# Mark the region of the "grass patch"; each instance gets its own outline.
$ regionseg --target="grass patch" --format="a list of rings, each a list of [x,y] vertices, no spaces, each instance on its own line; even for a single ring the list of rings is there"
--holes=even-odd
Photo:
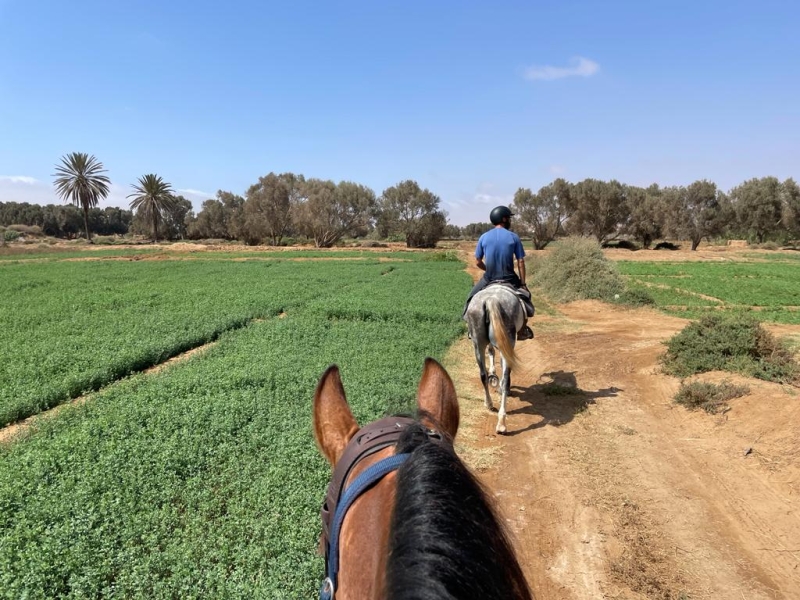
[[[727,381],[716,384],[708,382],[695,381],[687,384],[683,382],[674,399],[676,403],[682,405],[691,410],[701,409],[711,414],[716,414],[725,408],[729,400],[746,395],[750,392],[750,388],[746,386],[739,386]]]
[[[461,262],[457,251],[453,250],[448,250],[446,251],[428,252],[421,255],[422,256],[421,260],[439,262]]]
[[[654,306],[656,302],[652,295],[648,290],[641,287],[632,287],[625,289],[622,293],[615,295],[614,300],[613,298],[614,303],[635,307],[650,306]]]
[[[624,291],[624,283],[614,264],[606,258],[597,242],[584,238],[568,238],[555,244],[551,253],[535,263],[535,280],[550,298],[557,302],[568,302],[585,299],[611,300]]]
[[[552,383],[544,385],[539,388],[540,392],[547,396],[584,396],[585,392],[579,388]]]
[[[785,383],[796,380],[799,372],[791,351],[771,334],[755,319],[747,315],[735,315],[716,314],[706,316],[686,327],[667,342],[667,351],[663,359],[664,370],[669,374],[684,377],[699,373],[718,370],[733,372],[769,381]]]

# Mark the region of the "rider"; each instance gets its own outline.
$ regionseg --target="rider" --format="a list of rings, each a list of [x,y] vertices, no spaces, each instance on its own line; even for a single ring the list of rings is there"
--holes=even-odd
[[[519,290],[524,290],[523,295],[527,295],[528,304],[530,301],[530,293],[525,282],[525,253],[520,239],[517,234],[510,231],[510,219],[514,215],[507,206],[498,206],[491,211],[490,216],[491,223],[496,226],[481,236],[476,246],[475,255],[477,267],[485,272],[484,276],[477,282],[468,296],[464,310],[464,315],[473,296],[492,283],[499,282],[509,283]],[[527,317],[517,335],[517,340],[533,339],[534,335],[527,323]],[[519,277],[514,269],[514,261],[516,257],[519,273]]]

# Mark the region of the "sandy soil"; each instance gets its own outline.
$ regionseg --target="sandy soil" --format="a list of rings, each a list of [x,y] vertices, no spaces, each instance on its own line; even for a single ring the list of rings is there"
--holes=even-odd
[[[728,379],[749,384],[750,395],[730,402],[731,409],[720,416],[688,411],[671,401],[680,381],[659,372],[658,361],[665,340],[688,323],[650,309],[627,310],[591,301],[558,306],[558,314],[533,319],[537,339],[518,344],[524,368],[513,374],[508,421],[509,436],[495,436],[496,414],[486,412],[471,343],[465,338],[454,346],[446,362],[458,389],[466,419],[460,435],[460,448],[494,494],[517,543],[524,566],[538,599],[797,599],[800,593],[800,390],[728,375]],[[553,383],[578,389],[576,394],[547,395]],[[718,382],[725,375],[712,372],[701,378]],[[800,327],[781,326],[781,333],[800,333]]]

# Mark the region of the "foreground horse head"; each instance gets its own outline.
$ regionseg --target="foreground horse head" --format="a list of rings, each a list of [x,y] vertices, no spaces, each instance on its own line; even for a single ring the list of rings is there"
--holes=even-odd
[[[501,398],[496,433],[506,433],[506,403],[511,383],[510,374],[518,365],[518,358],[515,351],[516,335],[525,319],[525,313],[516,295],[504,286],[493,285],[477,293],[470,302],[466,312],[466,318],[474,348],[476,359],[479,367],[481,381],[484,388],[486,408],[491,410],[493,406],[488,383],[496,385],[498,380],[495,374],[495,349],[500,352],[501,358],[502,377],[499,383]],[[485,358],[487,347],[490,361],[488,373],[485,364]]]
[[[453,451],[452,443],[459,426],[459,409],[454,386],[446,371],[434,359],[426,359],[417,397],[418,418],[390,417],[360,428],[350,410],[337,367],[331,366],[320,379],[314,398],[314,434],[320,450],[335,469],[322,512],[327,574],[320,596],[325,600],[402,599],[531,599],[530,591],[510,544],[480,484]]]

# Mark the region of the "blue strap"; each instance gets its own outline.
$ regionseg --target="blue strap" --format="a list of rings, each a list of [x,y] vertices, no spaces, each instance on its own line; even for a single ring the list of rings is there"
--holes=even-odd
[[[339,501],[331,528],[328,557],[327,577],[320,591],[320,600],[333,600],[338,577],[338,551],[339,535],[347,510],[361,494],[389,473],[397,469],[410,457],[409,453],[392,455],[372,465],[359,475],[347,489]]]

